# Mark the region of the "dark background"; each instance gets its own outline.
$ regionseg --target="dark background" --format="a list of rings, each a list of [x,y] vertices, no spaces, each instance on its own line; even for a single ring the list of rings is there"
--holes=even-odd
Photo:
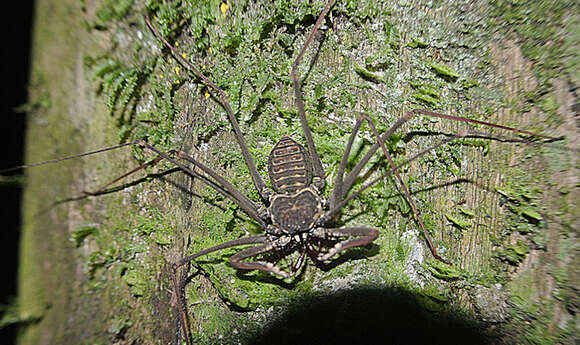
[[[0,22],[2,39],[0,65],[2,81],[0,98],[1,114],[1,125],[0,144],[1,152],[0,169],[7,168],[22,164],[24,148],[25,124],[25,114],[18,112],[17,108],[25,104],[27,100],[27,86],[29,78],[34,0],[29,0],[11,2],[11,7]],[[19,246],[21,194],[21,184],[12,182],[0,182],[0,198],[2,204],[0,208],[0,221],[3,225],[0,231],[0,250],[2,254],[2,263],[0,267],[1,284],[0,301],[2,308],[0,315],[4,316],[5,307],[14,303],[17,291],[18,254]],[[11,325],[0,329],[0,338],[3,344],[10,344],[14,343],[17,325]],[[17,171],[13,176],[21,174]]]

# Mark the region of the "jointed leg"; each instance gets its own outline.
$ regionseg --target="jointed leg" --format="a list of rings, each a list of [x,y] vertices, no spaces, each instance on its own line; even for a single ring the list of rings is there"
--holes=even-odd
[[[233,267],[237,269],[252,270],[259,270],[274,274],[279,276],[283,278],[288,278],[292,276],[294,272],[289,273],[281,269],[270,262],[260,261],[242,262],[240,261],[254,256],[268,252],[275,248],[275,242],[270,242],[265,244],[258,246],[246,249],[242,251],[237,253],[230,258],[230,263]]]
[[[174,294],[176,301],[176,306],[179,316],[180,324],[184,334],[182,335],[185,337],[187,345],[191,345],[191,335],[189,332],[190,330],[189,319],[186,306],[186,298],[184,294],[186,281],[187,277],[183,277],[187,274],[188,269],[184,269],[180,271],[180,267],[172,267],[172,278],[173,282]]]
[[[348,238],[337,243],[327,253],[319,253],[318,250],[311,246],[307,249],[313,254],[310,256],[315,256],[317,261],[322,262],[329,260],[335,255],[342,251],[353,247],[362,246],[373,242],[377,238],[379,234],[378,230],[372,228],[354,227],[349,228],[338,228],[334,229],[330,228],[319,228],[314,231],[313,236],[323,240],[341,237],[346,237]]]
[[[130,142],[112,146],[88,152],[50,160],[20,166],[0,171],[0,173],[8,172],[20,169],[34,167],[54,163],[113,150],[128,146],[137,145],[150,150],[158,154],[158,157],[137,167],[115,179],[101,186],[95,191],[83,191],[83,194],[92,195],[97,195],[102,193],[106,188],[131,175],[145,168],[153,165],[165,159],[174,164],[182,170],[192,176],[200,179],[206,184],[234,202],[248,214],[252,218],[262,226],[266,226],[263,216],[258,212],[258,208],[255,203],[237,189],[220,175],[185,153],[177,150],[172,150],[165,153],[161,152],[143,140],[137,140]],[[214,180],[212,180],[204,175],[199,174],[175,160],[171,156],[176,156],[193,164],[202,170]]]
[[[335,179],[333,190],[330,197],[329,208],[331,209],[335,208],[337,203],[343,200],[345,196],[348,191],[344,189],[344,175],[353,143],[356,136],[364,119],[361,115],[357,120],[354,126],[343,154]]]
[[[257,206],[246,196],[238,190],[230,183],[211,169],[202,164],[182,151],[175,151],[178,157],[188,161],[198,167],[218,182],[215,183],[205,176],[198,174],[179,162],[145,142],[142,142],[143,146],[151,150],[175,165],[185,172],[195,177],[199,177],[206,184],[230,199],[239,206],[251,217],[263,227],[267,226],[263,218],[259,215]]]
[[[515,128],[467,118],[443,114],[422,110],[411,110],[396,121],[391,128],[381,136],[382,142],[386,141],[389,137],[407,121],[417,114],[420,114],[433,117],[437,117],[461,122],[472,123],[494,128],[511,131],[516,133],[520,133],[532,136],[538,138],[542,138],[551,141],[561,140],[564,137],[553,137]],[[375,143],[346,177],[344,181],[343,191],[347,192],[353,186],[362,169],[368,162],[380,146],[380,140],[377,140],[377,143]]]
[[[234,240],[222,243],[217,245],[200,251],[184,258],[175,263],[175,267],[180,267],[197,258],[210,253],[223,249],[244,245],[251,244],[255,244],[266,243],[268,239],[266,235],[255,235]]]
[[[324,172],[319,155],[318,154],[312,138],[312,134],[307,121],[306,116],[299,78],[298,67],[306,50],[313,39],[319,27],[330,8],[334,0],[328,0],[322,12],[318,18],[314,26],[312,31],[307,38],[292,66],[291,74],[295,96],[303,133],[304,133],[312,162],[313,172],[313,183],[319,190],[323,188],[325,183],[324,178]]]
[[[389,130],[377,139],[377,143],[375,143],[363,157],[355,166],[352,170],[344,179],[343,191],[344,195],[351,189],[360,173],[363,168],[374,154],[379,146],[379,142],[383,142],[386,140],[398,129],[409,119],[407,116],[403,116],[396,121],[389,129]]]
[[[215,95],[211,90],[209,91],[218,98],[224,107],[228,116],[230,122],[232,126],[246,164],[249,170],[256,188],[263,200],[268,200],[271,192],[267,187],[263,180],[257,171],[256,167],[238,123],[234,115],[227,97],[224,91],[203,74],[191,63],[186,59],[163,37],[158,32],[151,23],[147,15],[143,14],[146,23],[155,36],[170,50],[175,59],[177,59],[182,65],[190,70],[202,80],[207,85],[215,91]]]
[[[478,124],[525,134],[547,139],[552,141],[562,139],[543,135],[519,129],[466,118],[442,114],[421,110],[414,110],[409,112],[401,118],[382,136],[377,131],[372,120],[364,114],[363,117],[368,121],[377,141],[346,178],[344,185],[338,185],[339,190],[343,190],[339,200],[333,200],[334,211],[332,208],[320,218],[324,220],[331,216],[345,204],[341,202],[339,208],[337,202],[342,201],[347,191],[351,188],[355,179],[379,146],[380,146],[391,167],[391,173],[394,173],[399,181],[409,203],[427,241],[431,252],[435,258],[445,263],[450,264],[450,262],[440,257],[437,253],[433,243],[427,231],[423,221],[410,194],[406,185],[385,146],[384,141],[406,121],[416,114],[420,114],[458,121]],[[460,133],[450,140],[465,136],[465,133]],[[355,127],[353,133],[359,128]],[[350,146],[346,148],[350,151]],[[367,185],[362,189],[367,189]]]
[[[381,137],[373,123],[372,119],[365,116],[382,150],[390,165],[392,170],[399,181],[409,203],[428,243],[428,245],[433,256],[437,259],[447,264],[451,264],[451,262],[439,256],[431,239],[428,233],[421,217],[409,192],[407,187],[402,178],[390,155],[387,150]]]
[[[177,150],[172,150],[165,153],[158,150],[154,147],[143,140],[139,140],[125,145],[136,144],[157,154],[158,156],[150,161],[145,163],[134,169],[107,183],[94,192],[85,191],[84,194],[95,195],[100,193],[107,187],[135,173],[164,159],[175,165],[186,173],[194,177],[198,178],[207,185],[231,200],[260,225],[266,227],[265,221],[259,213],[258,208],[255,203],[237,189],[229,182],[222,177],[222,176],[192,157],[188,156],[185,152]],[[204,172],[207,176],[198,173],[173,158],[174,155],[193,164]],[[95,152],[101,152],[107,149],[103,149]],[[120,147],[119,145],[113,148]]]
[[[270,242],[267,235],[256,235],[231,241],[225,242],[198,252],[182,259],[174,265],[176,268],[186,264],[192,260],[204,255],[223,249],[250,244],[260,244],[260,245],[243,250],[230,257],[230,264],[237,269],[254,270],[260,270],[278,275],[284,278],[290,277],[292,275],[267,262],[241,262],[242,260],[271,251],[276,248],[282,249],[283,245],[276,242]]]
[[[387,177],[391,176],[394,172],[394,170],[389,170],[379,176],[356,191],[351,194],[347,197],[340,201],[335,204],[334,208],[330,208],[327,212],[320,216],[319,220],[317,223],[318,226],[325,226],[332,218],[336,216],[341,209],[351,201],[357,197],[363,192],[370,187]],[[453,140],[463,137],[461,133],[452,137],[444,139],[444,140],[436,144],[421,151],[410,158],[404,162],[396,166],[396,170],[398,170],[402,167],[408,164],[426,154],[450,142]]]

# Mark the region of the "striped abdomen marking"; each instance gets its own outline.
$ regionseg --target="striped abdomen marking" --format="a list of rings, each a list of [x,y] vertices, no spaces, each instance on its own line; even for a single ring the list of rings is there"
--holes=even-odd
[[[274,147],[269,155],[268,168],[270,179],[273,187],[276,193],[293,193],[300,189],[304,188],[310,184],[312,177],[312,170],[308,155],[303,147],[285,134]]]

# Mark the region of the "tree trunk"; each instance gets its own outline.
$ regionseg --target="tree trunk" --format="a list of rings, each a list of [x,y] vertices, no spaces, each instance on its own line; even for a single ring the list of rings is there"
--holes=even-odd
[[[277,343],[358,343],[379,338],[384,342],[459,343],[481,339],[481,343],[574,343],[577,339],[579,295],[578,260],[579,149],[576,88],[579,83],[575,38],[564,34],[577,31],[578,9],[558,2],[547,6],[479,1],[472,3],[401,1],[393,3],[337,1],[300,65],[306,112],[327,176],[327,195],[354,121],[361,112],[368,113],[382,133],[408,110],[419,108],[507,125],[567,139],[553,143],[527,144],[498,140],[499,136],[518,139],[515,134],[478,127],[489,138],[461,140],[431,152],[401,171],[440,254],[454,263],[450,267],[434,259],[398,183],[385,178],[347,206],[337,225],[375,227],[381,234],[371,246],[349,250],[327,267],[307,266],[298,278],[288,282],[259,272],[239,272],[228,265],[228,258],[240,249],[229,249],[200,258],[178,274],[190,277],[184,289],[189,325],[195,343],[269,343],[274,336]],[[178,63],[146,27],[141,12],[145,11],[160,32],[227,93],[261,175],[266,179],[268,153],[284,133],[304,144],[291,87],[290,68],[324,4],[212,1],[170,9],[159,3],[146,10],[143,1],[85,1],[37,1],[37,5],[27,151],[27,162],[41,161],[142,138],[162,150],[182,149],[218,172],[255,201],[260,203],[223,107],[194,74]],[[175,344],[184,342],[169,263],[213,245],[261,231],[238,207],[201,183],[163,163],[145,173],[122,180],[114,190],[92,197],[83,196],[151,158],[151,152],[128,148],[27,170],[19,297],[22,344],[114,343]],[[461,129],[475,130],[463,124],[416,116],[388,144],[398,163]],[[364,126],[350,156],[351,169],[375,140],[372,133]],[[378,153],[360,182],[368,182],[388,168]]]

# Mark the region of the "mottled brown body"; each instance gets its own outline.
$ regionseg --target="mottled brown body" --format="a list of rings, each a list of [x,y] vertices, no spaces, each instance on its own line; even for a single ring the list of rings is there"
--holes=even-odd
[[[269,155],[268,168],[270,180],[276,193],[291,194],[308,186],[312,179],[312,169],[310,165],[310,160],[304,148],[299,144],[288,136],[284,135],[274,147]]]
[[[304,232],[314,228],[317,221],[322,211],[321,199],[317,192],[311,187],[307,187],[293,194],[274,194],[271,199],[271,204],[269,209],[273,224],[288,233]]]
[[[312,178],[312,170],[309,157],[303,146],[299,144],[288,136],[284,135],[271,151],[268,163],[269,176],[276,194],[271,196],[269,211],[274,225],[283,231],[290,234],[307,231],[313,228],[322,211],[321,199],[314,187],[310,186]]]

